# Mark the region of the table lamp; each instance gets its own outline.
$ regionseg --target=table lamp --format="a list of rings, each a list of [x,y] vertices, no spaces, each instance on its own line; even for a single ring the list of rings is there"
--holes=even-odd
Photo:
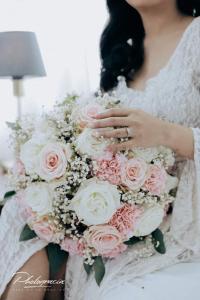
[[[21,111],[21,98],[23,95],[23,77],[39,77],[46,76],[46,73],[37,41],[36,36],[34,32],[16,31],[10,31],[8,32],[0,32],[0,78],[12,78],[13,82],[13,89],[14,95],[17,99],[17,115],[18,119],[21,119],[22,112]]]

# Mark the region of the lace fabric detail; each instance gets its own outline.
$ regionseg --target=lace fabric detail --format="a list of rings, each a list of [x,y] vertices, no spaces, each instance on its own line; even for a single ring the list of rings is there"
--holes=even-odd
[[[19,242],[19,238],[22,230],[25,224],[24,218],[23,217],[18,206],[15,197],[7,202],[2,211],[0,219],[0,243],[1,247],[0,256],[0,297],[5,289],[7,284],[9,283],[13,276],[24,264],[32,255],[46,246],[46,243],[38,238],[24,242]]]
[[[200,206],[200,92],[200,66],[199,55],[200,33],[200,17],[197,17],[185,32],[175,53],[167,65],[159,74],[149,81],[144,91],[138,91],[128,88],[124,78],[120,79],[119,84],[115,91],[116,94],[124,106],[132,108],[138,108],[158,117],[193,128],[195,149],[195,154],[194,161],[186,161],[178,164],[179,168],[180,180],[178,191],[170,224],[170,228],[165,235],[165,239],[167,248],[167,252],[164,256],[154,252],[143,244],[137,245],[137,248],[129,248],[128,251],[117,258],[106,262],[106,274],[100,288],[96,284],[93,276],[87,277],[82,264],[82,258],[76,256],[70,257],[66,271],[66,300],[100,300],[107,291],[114,288],[119,284],[127,282],[133,282],[136,278],[174,264],[200,258]],[[12,277],[13,273],[17,271],[32,254],[46,246],[45,243],[36,238],[30,241],[24,242],[19,242],[19,236],[24,223],[16,204],[13,198],[4,207],[0,221],[0,241],[1,245],[0,266],[0,295]],[[140,257],[137,250],[145,250],[146,257]]]

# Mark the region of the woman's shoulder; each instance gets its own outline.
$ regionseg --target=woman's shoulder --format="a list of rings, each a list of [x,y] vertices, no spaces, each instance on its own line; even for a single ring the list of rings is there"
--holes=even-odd
[[[200,62],[200,16],[194,19],[189,27],[190,27],[188,31],[188,38],[185,40],[189,42],[188,43],[186,42],[187,55],[191,56],[192,61],[197,62],[197,58]]]
[[[200,70],[200,16],[193,19],[186,29],[183,35],[178,47],[177,46],[176,56],[175,54],[176,59],[173,60],[173,66],[177,68],[177,64],[174,62],[176,62],[181,66],[181,70],[193,71]]]
[[[191,45],[191,46],[198,47],[199,51],[200,49],[200,16],[198,17],[196,17],[193,21],[191,25],[191,40],[194,42]]]

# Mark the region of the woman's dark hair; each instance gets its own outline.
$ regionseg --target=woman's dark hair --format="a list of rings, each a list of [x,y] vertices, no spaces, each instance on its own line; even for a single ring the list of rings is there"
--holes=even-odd
[[[145,33],[141,17],[137,10],[132,7],[124,0],[107,0],[107,4],[110,16],[108,23],[101,36],[100,47],[102,65],[100,85],[103,91],[108,91],[114,88],[118,83],[118,76],[124,76],[127,81],[133,80],[135,72],[139,70],[143,63],[144,59],[144,48],[143,44]],[[200,0],[177,0],[177,8],[185,15],[191,15],[200,16]]]

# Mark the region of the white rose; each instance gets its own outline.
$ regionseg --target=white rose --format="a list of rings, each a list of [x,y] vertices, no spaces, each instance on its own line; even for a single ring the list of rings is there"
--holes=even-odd
[[[110,144],[110,141],[107,139],[97,138],[93,136],[94,130],[89,128],[86,128],[78,137],[76,141],[76,147],[78,151],[82,154],[85,154],[89,156],[94,158],[96,157],[100,157],[104,155],[106,151],[106,147]]]
[[[149,163],[154,159],[158,157],[159,153],[158,148],[154,147],[152,148],[136,148],[133,150],[132,151],[135,157],[141,158],[145,160],[148,164]]]
[[[144,207],[144,211],[141,215],[137,220],[135,224],[134,229],[132,236],[140,237],[141,236],[146,236],[150,234],[158,228],[161,224],[165,215],[165,212],[163,207],[159,205],[154,205],[156,206],[148,207],[149,206]]]
[[[34,138],[35,139],[31,139],[21,146],[20,153],[20,158],[24,165],[26,170],[27,174],[32,174],[36,172],[36,168],[38,163],[38,156],[44,146],[44,143],[41,143],[41,141]]]
[[[97,103],[92,103],[85,105],[80,107],[80,106],[75,108],[72,113],[72,120],[73,120],[77,123],[83,128],[87,125],[87,123],[91,122],[94,120],[94,116],[99,113],[103,112],[105,110],[102,106]]]
[[[33,183],[25,189],[25,202],[32,210],[38,214],[38,216],[42,216],[47,214],[51,212],[52,210],[53,194],[53,190],[49,188],[49,185],[45,183]]]
[[[62,177],[65,174],[69,159],[70,159],[72,155],[72,151],[70,146],[69,144],[55,143],[49,143],[43,147],[38,155],[38,163],[36,169],[36,173],[43,179],[47,181],[50,181],[54,179],[58,179]]]
[[[116,186],[110,184],[110,183],[97,180],[97,179],[93,178],[86,181],[82,185],[75,196],[72,200],[71,207],[76,213],[78,217],[84,224],[88,225],[97,225],[107,223],[111,218],[116,211],[120,206],[120,198],[121,196]]]

